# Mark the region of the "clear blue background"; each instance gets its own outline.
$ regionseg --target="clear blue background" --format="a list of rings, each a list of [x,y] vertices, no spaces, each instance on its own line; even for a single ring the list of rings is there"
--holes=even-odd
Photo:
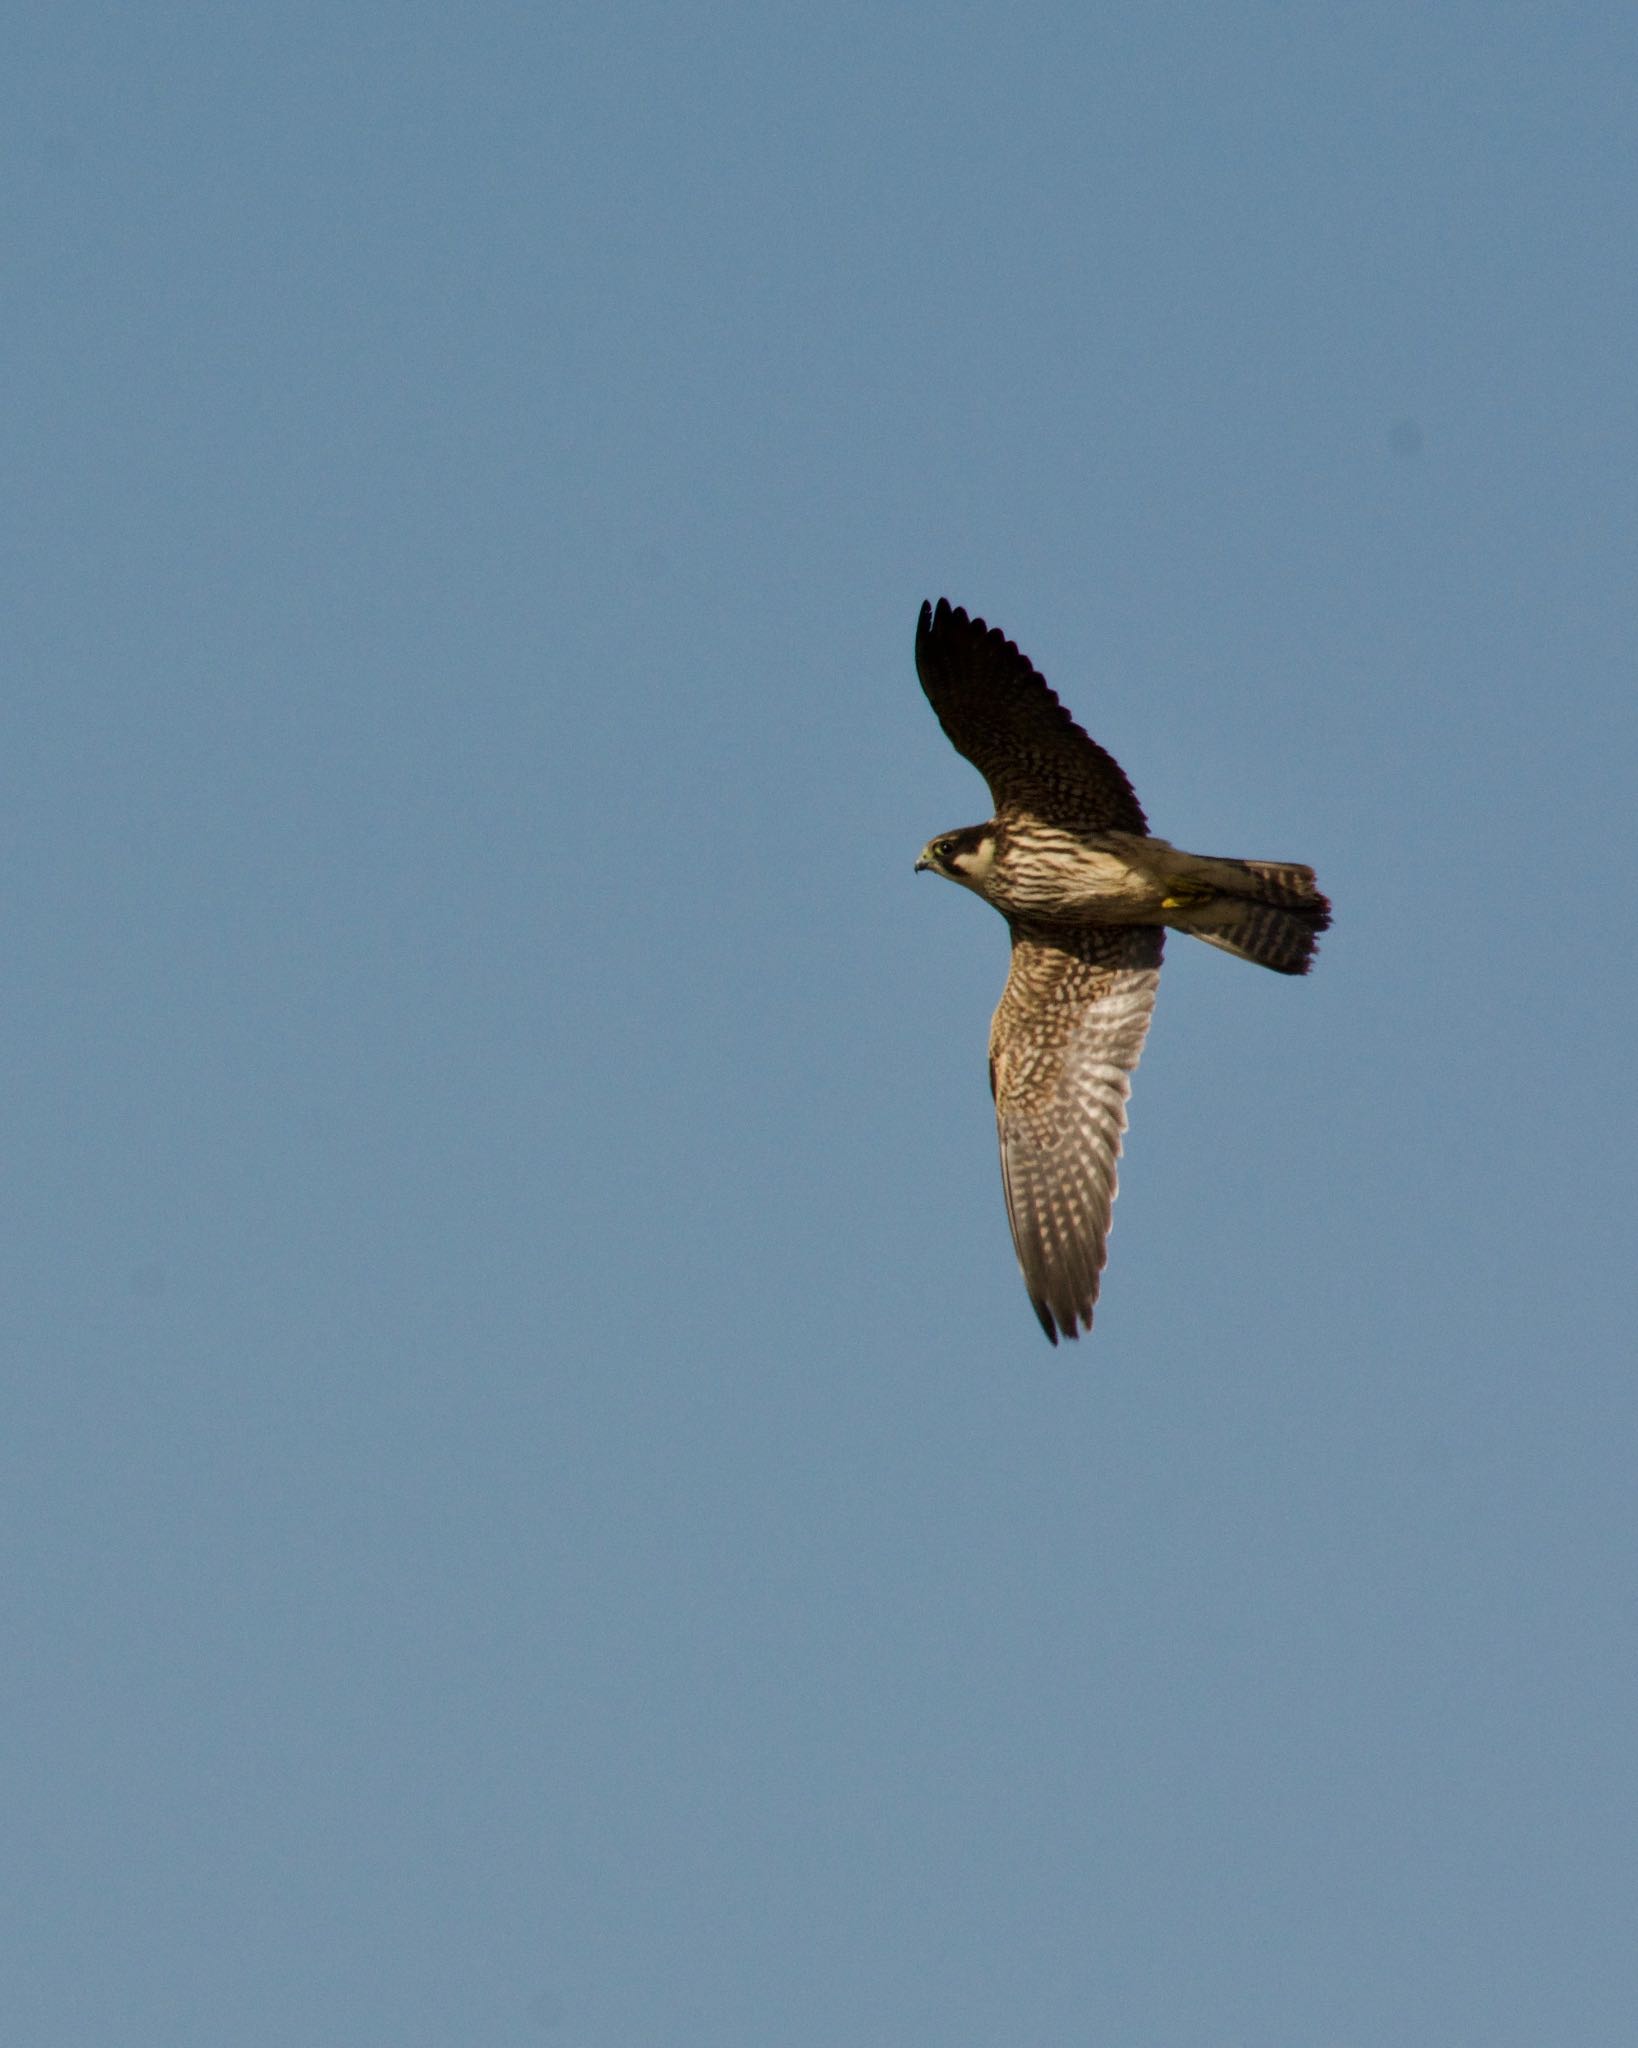
[[[6,155],[4,899],[3,2026],[25,2048],[634,2048],[1224,2048],[1529,2048],[1629,2043],[1638,2006],[1638,1561],[1633,1089],[1638,15],[1623,5],[531,6],[63,4],[14,19],[0,92]],[[983,1063],[1005,929],[910,865],[922,842],[988,807],[921,700],[910,658],[917,605],[942,593],[1005,626],[1130,772],[1158,830],[1200,850],[1312,860],[1339,911],[1314,978],[1293,984],[1176,940],[1134,1103],[1111,1265],[1093,1338],[1048,1349],[1006,1242]]]

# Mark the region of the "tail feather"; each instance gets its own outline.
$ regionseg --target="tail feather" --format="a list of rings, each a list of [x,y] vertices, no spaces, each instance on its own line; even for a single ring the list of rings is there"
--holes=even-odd
[[[1314,869],[1301,864],[1268,862],[1246,860],[1235,863],[1263,883],[1267,900],[1284,902],[1294,906],[1323,907],[1328,915],[1329,905],[1317,889]]]
[[[1331,905],[1316,885],[1313,870],[1300,864],[1215,859],[1201,863],[1201,880],[1209,869],[1211,888],[1198,899],[1180,901],[1173,919],[1176,927],[1226,951],[1280,973],[1299,975],[1309,971],[1319,936],[1331,923]]]

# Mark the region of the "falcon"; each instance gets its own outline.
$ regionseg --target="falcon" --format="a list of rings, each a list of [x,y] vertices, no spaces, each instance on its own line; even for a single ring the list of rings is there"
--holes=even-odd
[[[991,1030],[989,1060],[1006,1205],[1018,1262],[1035,1312],[1051,1342],[1090,1330],[1106,1252],[1130,1074],[1137,1066],[1154,1006],[1166,927],[1190,934],[1241,958],[1290,976],[1307,973],[1331,909],[1306,865],[1196,856],[1150,834],[1143,811],[1121,767],[1077,725],[1040,674],[1003,633],[943,600],[921,608],[914,648],[919,679],[948,739],[985,777],[995,807],[992,819],[933,838],[914,864],[970,889],[1006,917],[1012,941],[1011,969]]]

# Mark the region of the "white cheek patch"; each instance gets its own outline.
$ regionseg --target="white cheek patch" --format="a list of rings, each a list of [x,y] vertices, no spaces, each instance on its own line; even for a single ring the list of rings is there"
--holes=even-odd
[[[981,883],[989,877],[994,867],[995,853],[995,841],[991,838],[983,841],[976,850],[958,855],[952,864],[963,879],[971,883]]]

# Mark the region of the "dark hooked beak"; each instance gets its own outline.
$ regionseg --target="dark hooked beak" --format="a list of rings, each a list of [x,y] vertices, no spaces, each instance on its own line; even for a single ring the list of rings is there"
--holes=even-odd
[[[933,863],[927,859],[925,855],[920,855],[914,863],[914,872],[919,872],[931,869]]]

